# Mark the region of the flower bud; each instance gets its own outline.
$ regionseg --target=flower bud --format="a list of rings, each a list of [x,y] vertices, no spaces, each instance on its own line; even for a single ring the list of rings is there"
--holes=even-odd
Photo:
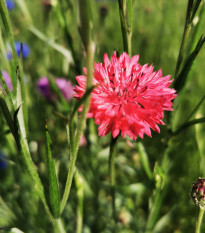
[[[205,179],[199,177],[197,181],[192,185],[191,195],[193,202],[197,205],[202,209],[204,209],[205,207]]]

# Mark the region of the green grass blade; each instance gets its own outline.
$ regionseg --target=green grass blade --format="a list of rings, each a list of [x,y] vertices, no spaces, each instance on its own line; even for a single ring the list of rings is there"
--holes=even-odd
[[[183,35],[180,48],[179,53],[175,70],[175,78],[177,77],[181,69],[181,65],[184,59],[185,51],[186,46],[187,42],[191,29],[191,13],[193,9],[194,0],[188,0],[187,10],[186,15],[186,20],[185,22]]]
[[[140,156],[140,160],[145,171],[149,179],[152,179],[153,178],[152,173],[150,166],[149,159],[145,149],[142,143],[140,142],[138,143],[136,143],[136,145],[138,152]]]
[[[194,21],[193,20],[199,7],[202,2],[202,5],[204,0],[197,0],[193,8],[192,13],[190,20],[190,21]]]
[[[185,123],[177,130],[174,132],[172,133],[175,135],[179,133],[183,130],[186,129],[191,126],[202,123],[205,123],[205,117],[203,117],[201,118],[192,120]]]
[[[180,73],[176,79],[175,78],[174,88],[179,92],[185,87],[187,80],[188,75],[195,60],[199,52],[205,41],[205,37],[203,36],[202,35],[198,42],[194,50],[188,57],[185,62],[185,63]]]
[[[205,94],[202,98],[193,110],[190,114],[185,122],[186,122],[197,112],[201,105],[204,101],[205,99]]]
[[[24,112],[23,107],[24,109],[23,97],[22,99],[23,93],[22,94],[23,90],[24,87],[22,86],[24,85],[23,83],[22,76],[20,76],[20,73],[18,67],[17,68],[16,72],[17,76],[17,96],[16,100],[17,108],[19,108],[18,114],[17,116],[19,127],[19,129],[21,132],[23,139],[26,140],[26,130],[24,118]]]
[[[71,54],[70,51],[60,45],[56,43],[52,40],[46,36],[35,27],[34,26],[30,26],[29,29],[32,33],[47,44],[60,53],[66,58],[69,63],[73,63],[73,59]]]
[[[47,123],[45,127],[46,134],[46,138],[47,164],[48,168],[49,186],[49,202],[51,209],[51,211],[54,217],[57,218],[60,216],[60,200],[58,184],[54,161],[52,157],[52,154],[50,146],[51,146],[51,141],[47,126]]]

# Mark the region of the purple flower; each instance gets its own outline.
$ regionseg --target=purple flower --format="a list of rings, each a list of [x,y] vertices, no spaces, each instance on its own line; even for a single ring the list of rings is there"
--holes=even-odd
[[[6,0],[7,9],[10,10],[11,10],[15,7],[15,3],[11,0]]]
[[[56,84],[62,93],[62,94],[67,101],[71,100],[73,96],[73,87],[71,81],[69,81],[63,78],[57,78],[56,80]]]
[[[52,93],[49,86],[49,81],[47,77],[44,77],[40,78],[37,84],[37,87],[40,93],[47,99],[51,101],[52,101],[56,98],[55,97]]]
[[[37,84],[37,87],[39,91],[47,100],[51,101],[55,101],[56,99],[56,98],[55,94],[51,91],[48,78],[47,77],[44,77],[40,78]],[[63,78],[57,78],[56,80],[56,84],[57,86],[60,90],[65,99],[66,100],[68,101],[72,99],[73,91],[73,87],[71,82]]]
[[[12,91],[13,89],[13,88],[10,76],[9,75],[6,71],[3,70],[2,72],[2,76],[4,77],[6,83],[9,90]],[[0,82],[0,88],[2,92],[3,90],[1,83]]]
[[[30,53],[30,49],[28,45],[24,43],[19,42],[15,42],[15,47],[18,57],[20,57],[21,49],[21,43],[22,45],[22,57],[24,58],[28,57]],[[10,61],[12,57],[12,53],[10,50],[7,54],[7,57]]]

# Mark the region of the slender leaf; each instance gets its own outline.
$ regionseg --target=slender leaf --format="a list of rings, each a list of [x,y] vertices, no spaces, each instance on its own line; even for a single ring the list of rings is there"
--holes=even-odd
[[[24,22],[28,25],[32,25],[33,23],[32,18],[26,4],[24,0],[16,0],[16,4],[17,3],[20,10],[22,11],[23,15],[25,18]]]
[[[137,145],[136,146],[138,150],[140,157],[141,162],[144,169],[149,179],[152,179],[153,175],[152,177],[152,172],[150,166],[149,159],[145,149],[142,143],[140,142],[135,144]]]
[[[197,17],[198,20],[196,21],[193,20],[193,24],[194,30],[192,36],[190,45],[188,51],[192,52],[196,46],[196,45],[198,41],[199,35],[201,32],[201,28],[203,23],[203,19],[205,14],[205,5],[204,0],[201,5],[202,5],[199,13]]]
[[[68,63],[73,63],[73,59],[71,54],[70,51],[60,45],[56,43],[41,32],[35,27],[34,26],[30,26],[29,29],[32,33],[47,44],[53,48],[57,51],[59,52],[67,59]]]
[[[199,52],[205,41],[205,37],[203,36],[202,35],[198,42],[196,46],[194,51],[190,54],[186,60],[182,70],[181,71],[177,78],[175,80],[174,87],[179,93],[182,90],[185,85],[186,84],[188,75],[191,68]]]
[[[202,98],[193,110],[190,114],[185,122],[187,122],[198,110],[205,99],[205,94]]]
[[[200,4],[202,3],[202,5],[204,0],[197,0],[193,8],[192,13],[190,20],[191,21],[193,21],[194,18],[198,9]]]
[[[46,135],[46,140],[47,158],[48,171],[49,181],[49,201],[51,209],[51,211],[54,217],[57,218],[60,216],[60,200],[58,184],[54,161],[52,157],[52,154],[50,146],[51,146],[51,141],[47,126],[47,123],[45,127]]]
[[[201,123],[205,123],[205,117],[203,117],[201,118],[192,120],[185,123],[177,130],[174,132],[172,133],[175,135],[179,133],[183,130],[186,129],[191,126]]]
[[[46,203],[44,195],[44,189],[38,174],[36,170],[35,166],[32,160],[29,150],[28,145],[22,137],[21,137],[20,141],[21,147],[22,157],[25,164],[28,172],[31,177],[32,177],[35,182],[35,186],[34,187],[39,195],[39,196],[42,200],[44,204]]]
[[[10,129],[15,140],[18,147],[19,149],[19,141],[18,132],[15,128],[14,121],[11,115],[6,103],[4,99],[0,96],[0,107],[3,113],[5,119]]]
[[[21,76],[20,75],[19,68],[18,66],[16,70],[17,78],[17,97],[16,101],[17,107],[20,107],[18,113],[17,117],[19,126],[19,129],[21,132],[23,139],[26,140],[26,132],[24,116],[23,105],[23,101],[22,97],[23,93],[22,94],[23,90],[23,81]]]
[[[188,2],[186,14],[186,20],[185,22],[183,35],[180,48],[179,53],[175,70],[175,78],[177,77],[181,69],[181,65],[184,59],[185,51],[186,46],[188,38],[190,33],[191,27],[191,13],[193,9],[193,6],[194,0],[188,0]]]

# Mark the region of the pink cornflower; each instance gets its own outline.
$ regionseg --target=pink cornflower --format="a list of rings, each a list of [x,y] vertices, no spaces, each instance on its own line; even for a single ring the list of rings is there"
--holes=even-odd
[[[158,71],[153,72],[154,66],[148,66],[147,64],[142,66],[138,63],[139,55],[135,55],[131,59],[125,51],[118,59],[115,51],[110,61],[107,54],[104,55],[104,64],[100,63],[94,63],[93,82],[96,86],[92,92],[89,112],[87,118],[94,118],[96,124],[100,125],[98,129],[99,136],[104,136],[110,132],[112,133],[113,138],[117,137],[121,132],[123,139],[127,134],[131,139],[136,140],[138,136],[142,138],[145,134],[151,137],[151,129],[159,133],[160,131],[158,124],[164,124],[162,120],[164,116],[163,110],[172,111],[172,100],[176,97],[175,90],[169,87],[173,80],[170,80],[170,75],[163,77],[161,69]],[[76,79],[79,85],[76,85],[74,91],[77,93],[73,95],[76,99],[80,99],[84,95],[86,87],[87,71],[85,67],[83,70],[86,75],[77,76]],[[81,111],[82,107],[78,110]]]

